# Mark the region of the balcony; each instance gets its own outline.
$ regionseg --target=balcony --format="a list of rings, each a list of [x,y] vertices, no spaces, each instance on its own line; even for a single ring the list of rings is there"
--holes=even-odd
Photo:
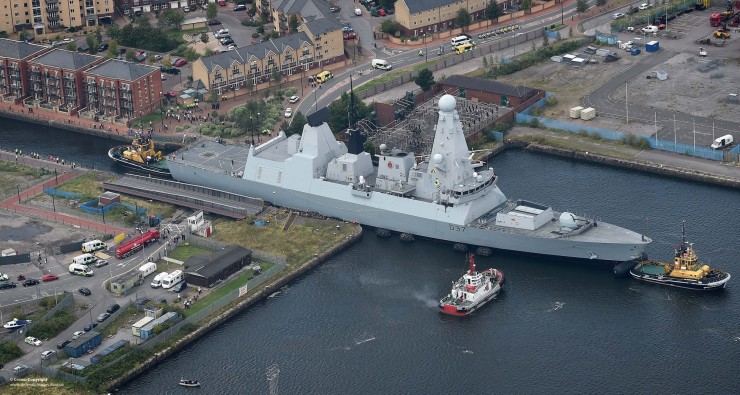
[[[52,15],[48,15],[48,17],[47,18],[49,22],[54,22],[59,20],[60,18],[58,14],[59,13]]]

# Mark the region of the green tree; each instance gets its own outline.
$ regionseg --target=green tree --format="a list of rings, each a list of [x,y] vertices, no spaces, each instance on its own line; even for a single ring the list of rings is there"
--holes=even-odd
[[[487,19],[492,20],[497,19],[500,15],[501,17],[501,10],[496,0],[489,0],[489,2],[486,7],[485,10],[485,15]]]
[[[396,1],[397,0],[380,0],[380,6],[385,9],[387,9],[394,8]]]
[[[173,67],[173,63],[170,57],[169,57],[162,59],[162,66],[168,69],[172,68]]]
[[[607,0],[597,0],[596,5],[599,6],[603,6],[607,4]],[[649,0],[648,3],[649,5]]]
[[[216,18],[218,14],[218,8],[215,2],[211,3],[209,3],[206,8],[206,15],[207,19],[212,20]]]
[[[532,1],[530,0],[522,0],[521,3],[521,5],[522,9],[526,10],[530,10],[531,9]]]
[[[294,115],[289,127],[287,129],[283,129],[288,136],[295,134],[299,134],[302,132],[303,128],[307,121],[304,115],[298,110]]]
[[[368,140],[366,140],[363,145],[363,151],[367,152],[371,154],[375,154],[376,152],[376,148],[372,141]]]
[[[582,13],[586,12],[588,9],[588,5],[587,0],[577,0],[577,5],[576,10],[579,14]]]
[[[254,88],[254,80],[251,78],[246,78],[244,82],[244,84],[251,96]]]
[[[391,19],[386,19],[381,23],[380,27],[380,31],[384,33],[388,34],[392,36],[398,31],[399,27],[399,25],[395,20]]]
[[[118,56],[119,54],[119,48],[118,41],[116,40],[110,40],[109,42],[108,55],[106,55],[110,58],[114,58]]]
[[[159,18],[168,26],[174,26],[179,29],[185,17],[184,13],[176,9],[169,8],[165,12],[161,13]]]
[[[414,82],[425,92],[430,90],[435,83],[433,73],[427,68],[423,68],[425,69],[420,70]]]
[[[28,34],[26,30],[24,29],[22,29],[19,34],[19,37],[21,41],[25,41],[28,36]]]
[[[298,18],[296,14],[292,14],[289,18],[289,25],[290,33],[293,33],[297,32],[297,31],[299,24]]]
[[[77,47],[76,43],[75,42],[71,42],[67,44],[66,49],[70,51],[75,51]]]
[[[92,54],[96,54],[95,37],[93,34],[87,34],[86,37],[86,43],[89,48],[88,51]]]
[[[351,102],[350,95],[346,92],[344,92],[338,101],[337,99],[329,105],[329,116],[328,123],[332,131],[336,134],[346,129],[349,125],[349,120],[348,116]],[[371,108],[367,105],[355,95],[354,96],[356,120],[367,118],[371,111]]]
[[[208,32],[204,31],[203,31],[200,36],[200,40],[205,44],[207,44],[209,40],[209,36]]]
[[[101,47],[99,46],[103,43],[102,28],[100,25],[98,25],[95,32],[95,37],[96,47]]]
[[[119,42],[121,41],[120,37],[121,29],[118,25],[114,24],[112,24],[107,27],[106,32],[109,37],[113,40],[115,40]]]
[[[125,56],[128,61],[133,61],[135,57],[136,53],[133,49],[130,48],[126,51]]]
[[[465,30],[466,27],[470,25],[471,21],[471,16],[469,12],[464,8],[460,8],[457,12],[456,17],[456,25],[464,30]]]
[[[282,73],[279,72],[277,68],[274,68],[272,71],[271,76],[271,80],[275,81],[279,84],[281,83],[282,77]]]

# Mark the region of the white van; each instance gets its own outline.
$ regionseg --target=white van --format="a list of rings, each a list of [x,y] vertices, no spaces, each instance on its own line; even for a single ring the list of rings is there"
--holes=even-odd
[[[74,257],[72,261],[73,264],[84,265],[88,265],[93,263],[96,261],[96,257],[91,254],[87,253]]]
[[[725,147],[731,145],[733,142],[733,136],[728,134],[720,137],[716,139],[715,140],[711,145],[712,150],[713,149],[717,149]]]
[[[158,288],[162,286],[162,280],[164,280],[169,274],[166,272],[161,272],[156,275],[150,284],[152,288]]]
[[[372,67],[375,68],[385,70],[389,70],[393,67],[392,66],[389,62],[383,59],[373,59],[371,63]]]
[[[165,277],[162,281],[162,288],[167,289],[171,288],[181,282],[182,282],[184,277],[182,271],[178,270],[171,272],[167,277]]]
[[[106,244],[99,240],[91,240],[93,241],[86,242],[82,244],[82,252],[87,253],[89,253],[107,248]]]
[[[157,270],[157,266],[156,263],[152,262],[147,262],[138,269],[142,276],[141,278],[144,278],[153,273]]]
[[[451,39],[451,43],[453,48],[457,47],[464,44],[472,42],[470,36],[465,35],[461,35],[455,37]]]
[[[85,265],[83,265],[74,263],[69,266],[69,272],[74,275],[79,275],[89,277],[93,276],[94,272]]]
[[[221,29],[216,32],[219,34],[227,35],[229,34],[229,30],[225,28]]]
[[[648,34],[657,33],[659,29],[657,28],[659,27],[655,26],[650,25],[642,28],[642,32]]]

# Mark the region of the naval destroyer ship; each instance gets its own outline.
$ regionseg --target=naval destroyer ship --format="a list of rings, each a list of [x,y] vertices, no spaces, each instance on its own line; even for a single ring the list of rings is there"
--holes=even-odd
[[[432,150],[429,156],[419,162],[413,153],[380,145],[378,167],[374,167],[370,153],[349,153],[346,145],[336,139],[326,122],[327,108],[312,114],[300,135],[287,136],[281,131],[278,136],[258,146],[229,145],[222,142],[199,142],[179,150],[167,161],[172,177],[181,182],[259,198],[278,206],[313,212],[386,230],[468,245],[560,257],[619,262],[631,261],[640,256],[651,240],[647,237],[627,229],[567,212],[557,213],[550,207],[521,200],[509,201],[496,185],[498,177],[492,168],[482,168],[473,161],[464,136],[454,96],[444,95],[438,102],[439,116]]]

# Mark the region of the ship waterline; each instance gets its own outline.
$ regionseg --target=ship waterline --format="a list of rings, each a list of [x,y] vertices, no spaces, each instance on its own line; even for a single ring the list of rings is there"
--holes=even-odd
[[[470,159],[453,98],[445,95],[440,101],[440,112],[432,155],[422,163],[417,163],[413,154],[381,146],[378,167],[373,167],[368,153],[350,154],[342,143],[337,141],[323,120],[309,120],[301,137],[281,135],[258,147],[249,147],[212,142],[201,142],[178,151],[168,163],[173,178],[179,181],[258,198],[279,206],[314,212],[383,229],[468,245],[560,257],[620,262],[637,259],[651,241],[648,237],[618,226],[577,216],[567,212],[557,213],[547,206],[521,201],[508,201],[497,185],[497,176],[492,169],[479,169]]]

